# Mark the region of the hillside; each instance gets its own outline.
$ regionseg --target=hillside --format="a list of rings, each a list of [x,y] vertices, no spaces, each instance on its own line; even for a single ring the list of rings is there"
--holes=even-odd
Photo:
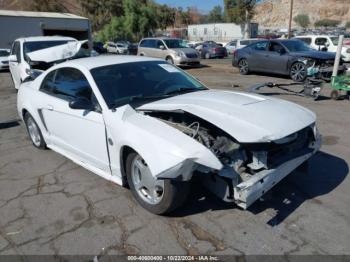
[[[299,14],[308,14],[312,23],[318,20],[328,18],[342,21],[342,24],[345,24],[345,22],[350,21],[350,0],[294,0],[294,8],[293,17]],[[279,28],[286,28],[288,24],[290,0],[267,0],[257,5],[256,10],[256,14],[254,20],[264,27]],[[296,26],[294,22],[293,21],[293,26]]]

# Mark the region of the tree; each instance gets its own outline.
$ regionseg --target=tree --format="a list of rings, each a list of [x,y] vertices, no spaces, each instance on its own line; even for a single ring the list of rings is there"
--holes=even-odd
[[[216,23],[219,22],[223,22],[223,20],[222,7],[218,5],[219,6],[214,6],[212,10],[209,12],[208,17],[208,22]]]
[[[347,22],[346,22],[345,26],[348,30],[350,27],[350,21],[349,21]]]
[[[63,4],[57,1],[53,0],[32,0],[32,1],[29,7],[31,11],[48,12],[67,12],[67,10]]]
[[[293,18],[294,22],[298,24],[301,27],[305,29],[306,28],[310,25],[310,20],[308,15],[306,14],[300,14],[298,15]]]
[[[335,27],[339,25],[340,23],[340,21],[339,20],[327,19],[324,19],[316,21],[314,25],[316,26],[314,27]]]
[[[225,20],[228,22],[232,22],[241,25],[244,32],[245,37],[249,37],[249,24],[254,15],[254,9],[256,5],[257,0],[224,0],[225,14]]]
[[[118,17],[123,15],[123,0],[106,0],[102,1],[98,0],[79,0],[80,3],[85,16],[89,18],[92,24],[92,30],[95,31],[101,30],[103,26],[111,21],[112,17],[114,16]]]

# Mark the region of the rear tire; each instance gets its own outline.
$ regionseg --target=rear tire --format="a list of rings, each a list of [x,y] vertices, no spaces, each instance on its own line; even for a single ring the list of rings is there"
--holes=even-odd
[[[46,149],[47,147],[45,142],[41,131],[39,127],[33,117],[28,113],[27,112],[24,116],[24,120],[28,134],[33,144],[36,148],[42,149]]]
[[[163,180],[152,180],[151,174],[145,162],[140,155],[135,152],[131,152],[127,157],[126,162],[126,172],[128,184],[134,197],[143,208],[154,214],[160,215],[168,213],[181,206],[186,200],[189,190],[189,183],[170,180],[169,179]],[[150,190],[147,188],[151,181],[157,186],[151,186],[156,190],[154,191]],[[148,171],[142,171],[145,167]],[[139,170],[140,165],[144,166]],[[148,193],[152,191],[153,193]]]

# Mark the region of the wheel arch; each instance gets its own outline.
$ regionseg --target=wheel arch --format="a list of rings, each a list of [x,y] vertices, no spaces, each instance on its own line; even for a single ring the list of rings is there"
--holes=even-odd
[[[127,145],[125,145],[120,148],[120,155],[119,153],[120,161],[120,170],[122,178],[123,186],[128,186],[126,170],[126,161],[129,154],[135,152],[137,153],[138,152],[131,147]]]

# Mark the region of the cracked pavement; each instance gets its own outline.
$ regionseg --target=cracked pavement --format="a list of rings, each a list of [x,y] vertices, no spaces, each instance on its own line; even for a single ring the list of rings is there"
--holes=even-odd
[[[0,72],[0,254],[19,254],[23,255],[38,254],[82,255],[101,256],[108,254],[184,254],[193,255],[202,254],[225,255],[260,254],[350,254],[350,193],[349,169],[350,155],[350,112],[349,101],[333,101],[326,99],[316,102],[306,98],[280,94],[274,91],[269,94],[301,104],[317,113],[319,128],[324,137],[324,145],[321,151],[311,159],[308,169],[295,171],[276,186],[248,210],[244,211],[231,204],[223,203],[207,192],[195,180],[191,186],[191,193],[185,206],[166,217],[156,216],[147,212],[136,203],[128,189],[119,186],[107,181],[80,167],[64,157],[50,150],[41,151],[32,146],[21,122],[16,123],[16,92],[13,86],[8,72]],[[230,89],[243,90],[254,83],[271,81],[289,82],[288,79],[271,76],[256,75],[240,76],[230,65],[230,59],[205,61],[207,67],[187,70],[208,85]]]

